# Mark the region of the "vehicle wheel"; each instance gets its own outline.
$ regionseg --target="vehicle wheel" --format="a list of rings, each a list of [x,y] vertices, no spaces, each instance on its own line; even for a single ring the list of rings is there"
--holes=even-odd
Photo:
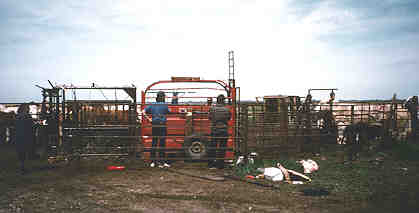
[[[185,138],[185,143],[184,141],[183,147],[185,152],[185,156],[193,160],[199,160],[204,158],[207,156],[208,148],[207,136],[194,135],[188,138]]]

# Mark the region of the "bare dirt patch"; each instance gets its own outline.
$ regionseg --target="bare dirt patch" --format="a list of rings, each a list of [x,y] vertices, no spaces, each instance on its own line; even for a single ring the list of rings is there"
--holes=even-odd
[[[331,156],[323,160],[318,159],[320,166],[319,172],[312,176],[313,183],[305,185],[291,185],[280,183],[275,187],[263,186],[227,178],[222,181],[214,181],[197,177],[222,176],[232,173],[232,169],[218,170],[208,170],[203,163],[191,163],[175,162],[171,169],[147,168],[141,160],[109,161],[87,159],[68,165],[58,165],[51,167],[39,160],[28,163],[29,174],[23,175],[18,173],[15,155],[11,147],[2,147],[0,181],[0,213],[5,212],[363,212],[392,212],[400,210],[411,213],[418,207],[414,200],[418,194],[415,183],[417,179],[418,166],[417,162],[396,162],[388,161],[378,164],[367,162],[359,162],[351,166],[340,163]],[[325,196],[306,196],[303,189],[324,189],[331,193]],[[126,171],[109,171],[105,168],[109,165],[126,165]],[[384,204],[392,199],[393,205]]]

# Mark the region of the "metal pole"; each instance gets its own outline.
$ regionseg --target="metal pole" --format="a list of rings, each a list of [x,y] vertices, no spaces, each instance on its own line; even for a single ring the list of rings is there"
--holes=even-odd
[[[248,133],[249,127],[248,129],[249,121],[249,117],[248,106],[247,104],[243,107],[244,123],[244,136],[243,134],[244,140],[244,154],[247,155],[248,153]]]

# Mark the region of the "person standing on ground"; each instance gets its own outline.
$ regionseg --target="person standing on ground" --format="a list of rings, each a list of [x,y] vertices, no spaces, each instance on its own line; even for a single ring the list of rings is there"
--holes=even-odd
[[[21,168],[21,173],[24,174],[25,172],[25,168],[24,163],[29,154],[30,148],[33,144],[33,129],[34,121],[30,115],[29,112],[29,105],[27,104],[23,104],[19,106],[17,113],[15,127],[15,135],[16,133],[15,141],[16,149]]]
[[[3,121],[0,121],[0,145],[6,144],[6,125],[1,122]]]
[[[156,161],[154,160],[156,153],[155,148],[157,147],[157,143],[159,140],[159,149],[164,149],[165,148],[167,132],[166,121],[167,123],[167,116],[170,112],[168,106],[165,102],[165,92],[159,91],[156,98],[156,103],[148,106],[144,109],[143,113],[147,120],[151,121],[152,125],[152,148],[150,156],[153,159],[149,167],[154,167],[157,165],[160,167],[170,167],[170,163],[166,160],[162,160]],[[159,150],[159,158],[162,159],[166,158],[164,150]],[[150,119],[147,114],[151,114],[152,118]]]
[[[413,96],[408,98],[405,104],[405,108],[407,108],[411,118],[411,136],[412,141],[416,142],[417,140],[417,129],[418,111],[418,96]]]
[[[225,96],[220,94],[217,98],[217,102],[215,106],[211,106],[209,113],[209,118],[211,125],[211,136],[212,140],[209,145],[208,156],[209,157],[208,166],[210,168],[215,168],[224,169],[224,159],[226,150],[225,149],[227,144],[228,134],[228,122],[231,118],[231,113],[229,109],[225,105]]]

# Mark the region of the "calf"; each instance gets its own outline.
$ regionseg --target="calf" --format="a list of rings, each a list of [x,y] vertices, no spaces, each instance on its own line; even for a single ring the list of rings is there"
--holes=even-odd
[[[374,124],[370,124],[366,122],[358,122],[348,126],[344,129],[343,134],[342,142],[344,142],[349,149],[348,152],[348,158],[350,161],[354,160],[362,149],[363,145],[369,147],[371,141],[376,139],[382,135],[383,128],[379,125]]]

